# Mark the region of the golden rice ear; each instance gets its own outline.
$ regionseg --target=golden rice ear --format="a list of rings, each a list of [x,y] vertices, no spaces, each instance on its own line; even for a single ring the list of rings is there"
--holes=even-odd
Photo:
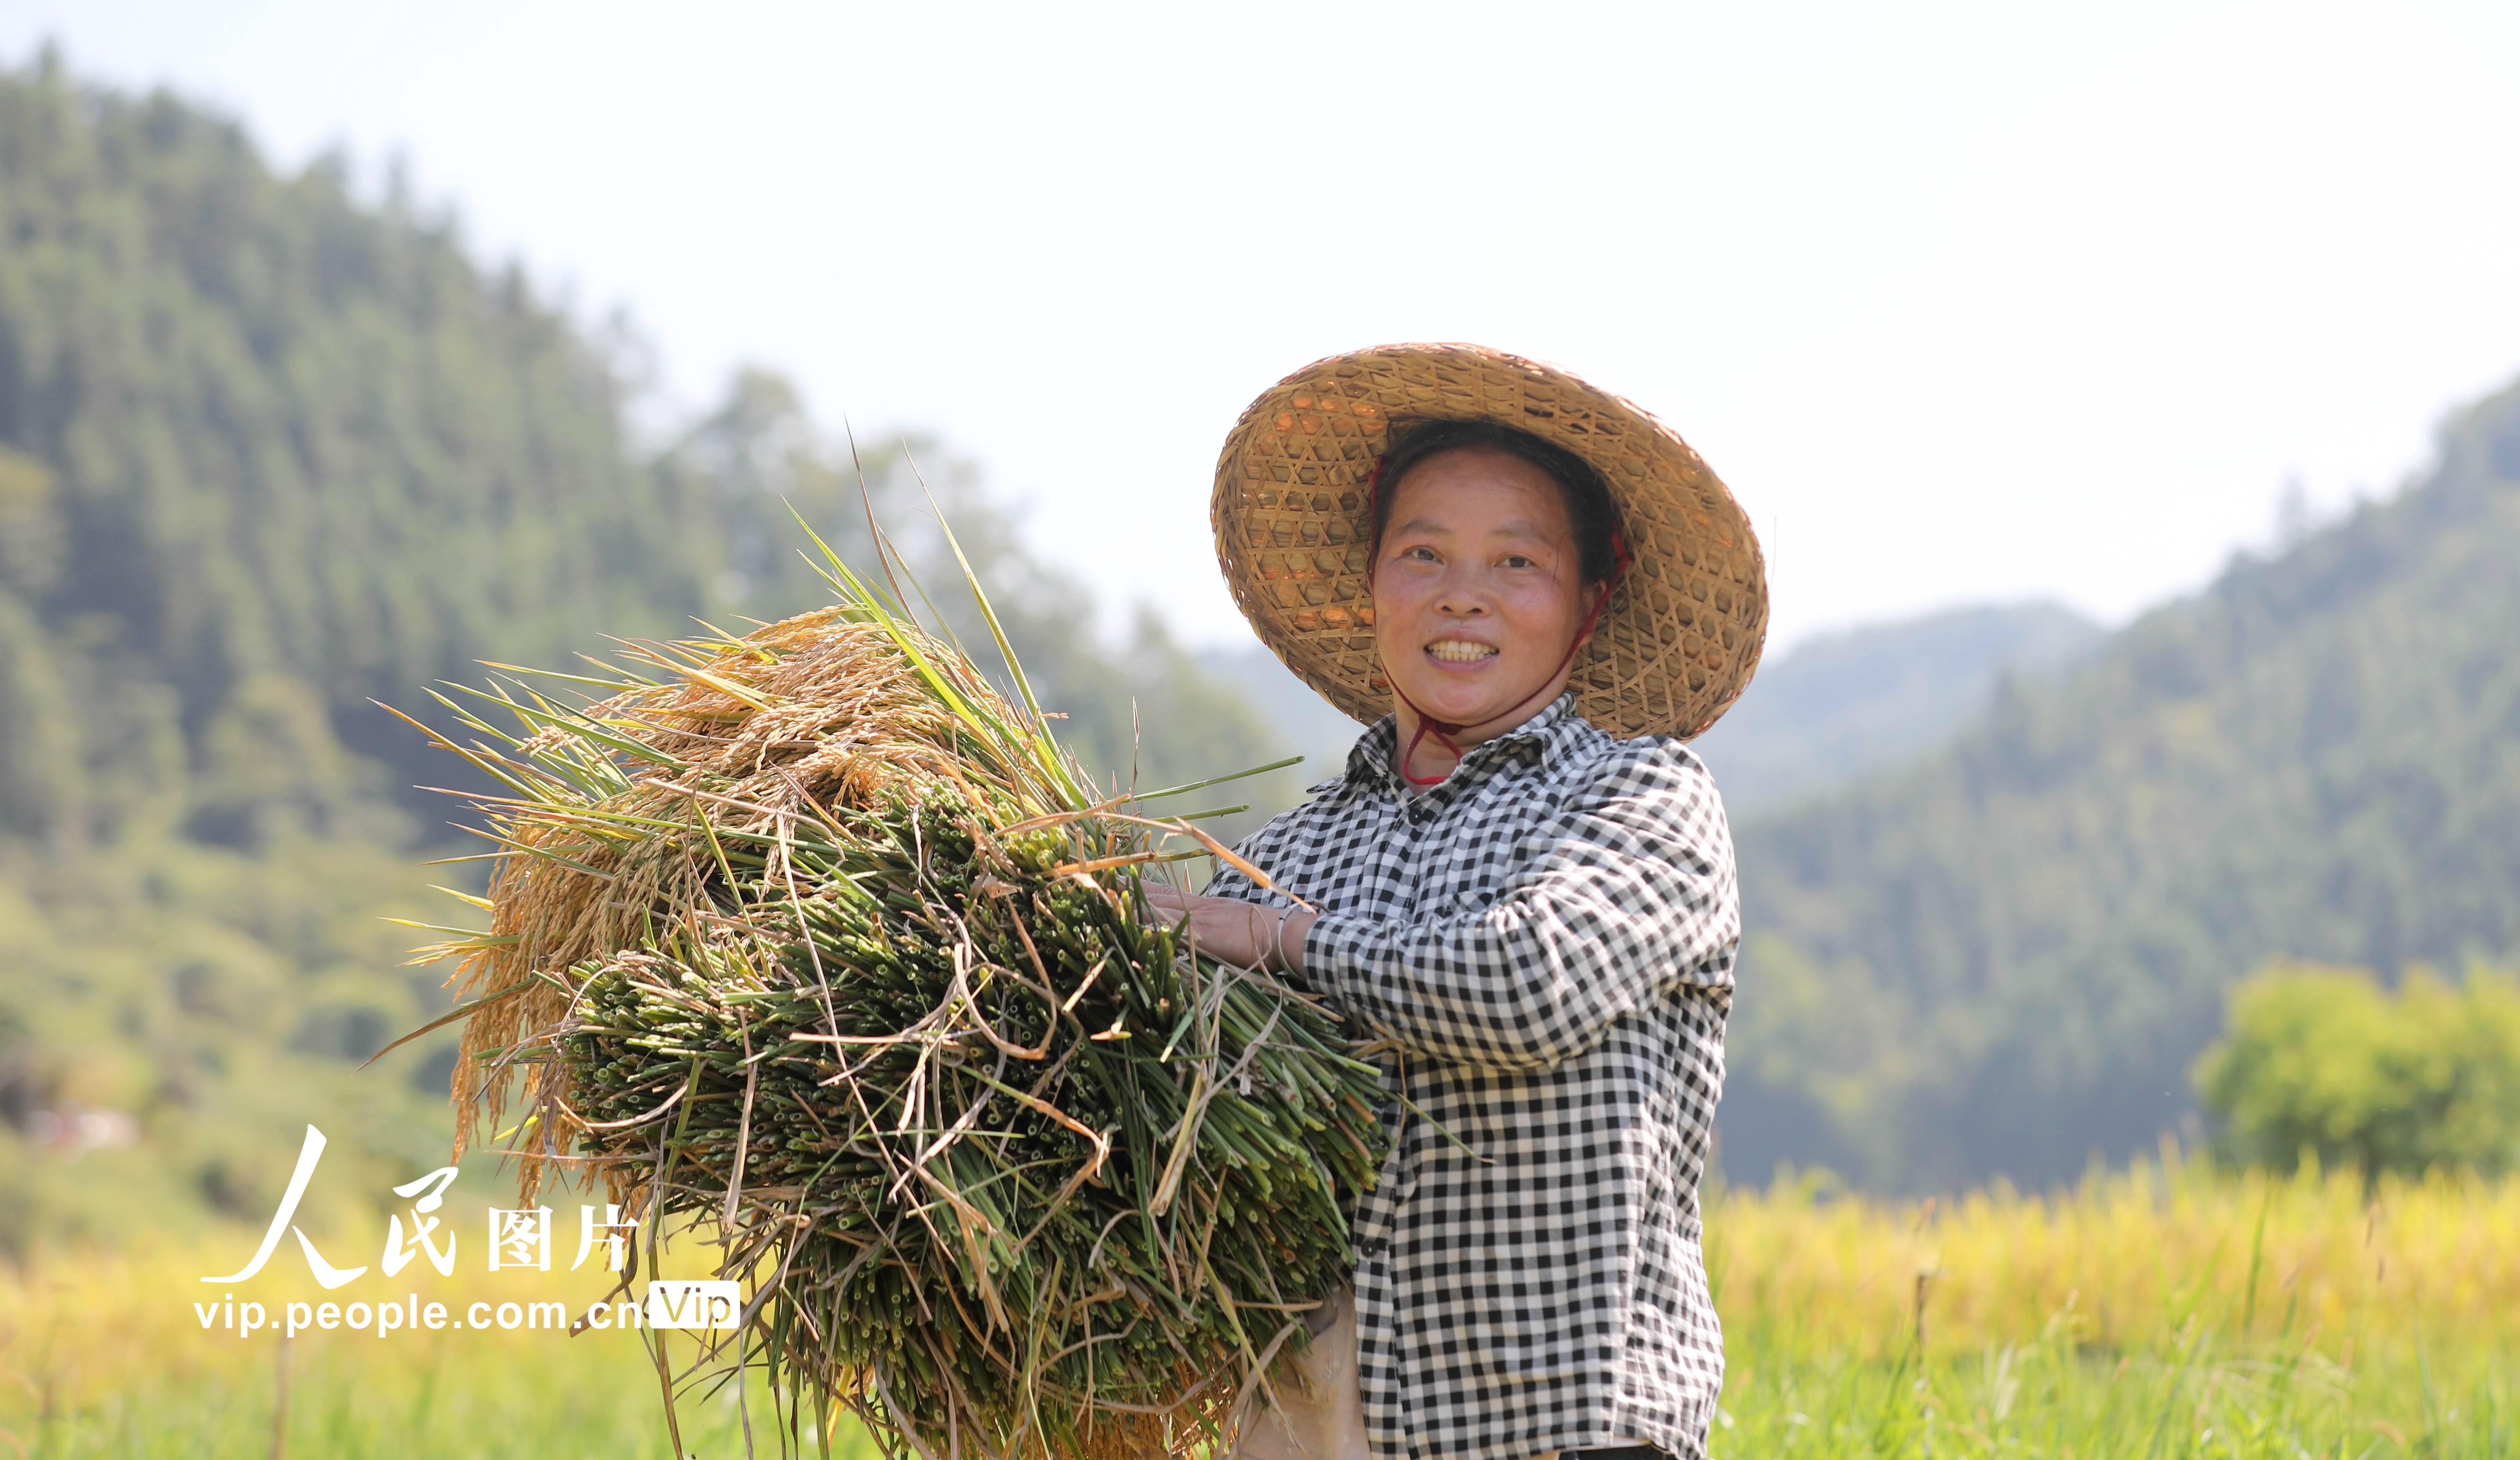
[[[1211,500],[1211,525],[1221,569],[1237,603],[1256,633],[1289,669],[1344,713],[1368,723],[1389,710],[1388,686],[1377,682],[1366,543],[1371,525],[1370,479],[1397,429],[1421,421],[1476,418],[1518,428],[1573,451],[1597,468],[1612,494],[1635,558],[1592,641],[1578,657],[1568,682],[1586,718],[1617,736],[1699,734],[1734,701],[1755,672],[1769,620],[1764,560],[1750,522],[1724,484],[1676,433],[1640,408],[1560,369],[1472,344],[1389,344],[1316,361],[1266,391],[1241,415],[1220,454]]]

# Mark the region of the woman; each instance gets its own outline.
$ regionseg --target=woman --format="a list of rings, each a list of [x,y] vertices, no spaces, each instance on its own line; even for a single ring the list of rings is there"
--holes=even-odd
[[[1473,346],[1405,344],[1326,360],[1283,382],[1246,411],[1222,456],[1212,511],[1225,572],[1254,629],[1294,671],[1356,719],[1379,718],[1333,779],[1240,848],[1273,886],[1224,872],[1203,896],[1170,896],[1202,945],[1223,958],[1282,969],[1378,1042],[1392,1153],[1355,1218],[1356,1273],[1274,1411],[1247,1426],[1242,1453],[1253,1460],[1533,1460],[1553,1454],[1702,1456],[1724,1366],[1701,1258],[1696,1190],[1711,1136],[1739,920],[1729,831],[1708,772],[1681,741],[1709,725],[1747,684],[1765,629],[1764,570],[1746,519],[1680,437],[1632,405],[1555,370]]]

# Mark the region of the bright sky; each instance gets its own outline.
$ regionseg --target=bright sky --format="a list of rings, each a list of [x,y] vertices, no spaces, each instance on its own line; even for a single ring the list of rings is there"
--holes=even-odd
[[[286,164],[344,142],[372,181],[388,153],[407,154],[422,196],[456,204],[477,248],[565,286],[589,317],[622,301],[659,344],[673,393],[698,405],[743,360],[789,371],[826,421],[932,428],[1029,503],[1032,539],[1119,602],[1149,598],[1192,640],[1241,637],[1211,560],[1204,507],[1216,448],[1244,402],[1312,357],[1393,339],[1467,339],[1564,363],[1673,422],[1735,488],[1770,546],[1778,638],[1959,602],[2050,595],[2112,619],[2207,579],[2235,545],[2267,539],[2281,483],[2296,477],[2322,510],[2392,488],[2422,464],[2441,414],[2520,373],[2520,6],[1866,4],[1153,7],[545,3],[306,4],[265,0],[0,0],[0,54],[18,66],[50,34],[84,77],[170,85],[237,113]]]

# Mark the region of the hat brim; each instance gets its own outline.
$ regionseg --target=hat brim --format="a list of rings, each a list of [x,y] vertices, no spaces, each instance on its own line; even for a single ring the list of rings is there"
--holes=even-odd
[[[1678,433],[1630,402],[1556,368],[1473,344],[1384,344],[1317,361],[1260,395],[1237,423],[1220,457],[1210,511],[1220,563],[1232,594],[1257,634],[1294,673],[1345,714],[1369,723],[1392,708],[1376,652],[1370,579],[1370,475],[1397,433],[1422,421],[1486,420],[1520,429],[1574,451],[1598,470],[1613,497],[1634,559],[1568,677],[1584,716],[1612,735],[1695,737],[1715,722],[1749,683],[1763,647],[1768,609],[1763,556],[1748,520],[1724,484]]]

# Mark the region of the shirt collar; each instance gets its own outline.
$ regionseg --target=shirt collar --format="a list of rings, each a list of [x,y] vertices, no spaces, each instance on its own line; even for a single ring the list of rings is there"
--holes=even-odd
[[[1482,779],[1512,754],[1529,747],[1546,766],[1554,764],[1588,724],[1575,709],[1575,694],[1570,689],[1520,724],[1472,749],[1447,782],[1423,790],[1429,793],[1450,785]],[[1407,792],[1393,766],[1398,744],[1396,715],[1385,715],[1357,740],[1349,753],[1345,777],[1348,783],[1375,786],[1401,797]]]

